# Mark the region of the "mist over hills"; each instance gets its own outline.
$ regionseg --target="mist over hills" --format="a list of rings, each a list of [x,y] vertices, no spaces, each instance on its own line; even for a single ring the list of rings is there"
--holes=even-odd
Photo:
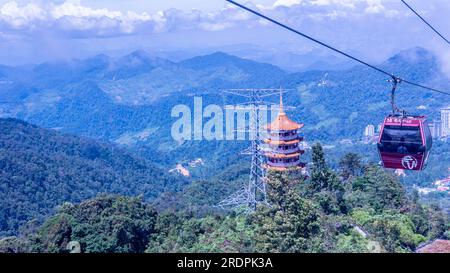
[[[345,138],[360,139],[366,124],[379,124],[390,110],[389,98],[390,86],[385,76],[361,66],[329,71],[312,70],[304,72],[290,73],[270,64],[265,64],[219,52],[178,62],[174,62],[154,57],[143,51],[137,51],[122,57],[116,58],[100,55],[84,60],[56,63],[44,63],[36,66],[0,67],[3,80],[0,85],[0,116],[19,118],[46,128],[55,128],[61,131],[119,143],[123,145],[137,147],[145,153],[172,164],[181,160],[186,160],[212,153],[223,154],[240,148],[245,144],[239,143],[191,142],[177,143],[170,137],[170,129],[175,119],[171,117],[171,108],[179,103],[193,107],[193,96],[202,96],[204,106],[211,104],[236,104],[244,100],[226,95],[221,90],[229,88],[277,88],[281,87],[294,89],[285,96],[285,104],[296,107],[288,114],[295,120],[305,123],[304,134],[308,141],[336,141]],[[423,48],[413,48],[399,53],[380,64],[382,68],[413,81],[443,89],[450,87],[446,76],[440,72],[440,64],[433,54]],[[450,103],[447,97],[402,84],[398,93],[398,105],[413,113],[427,114],[431,119],[438,117],[438,109]],[[277,98],[272,98],[272,102],[277,102]]]

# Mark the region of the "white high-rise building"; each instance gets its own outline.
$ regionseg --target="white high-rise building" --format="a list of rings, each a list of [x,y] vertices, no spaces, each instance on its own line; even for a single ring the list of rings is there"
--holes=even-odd
[[[442,122],[439,120],[435,120],[433,123],[434,127],[432,133],[433,137],[438,138],[439,138],[443,137],[442,128]],[[431,128],[430,129],[431,131]]]
[[[432,137],[433,138],[437,138],[435,131],[435,123],[433,122],[431,123],[429,123],[428,126],[430,130]]]
[[[443,136],[450,136],[450,106],[447,107],[442,109],[441,110],[441,119],[442,125],[441,123],[442,128],[442,132]]]
[[[442,125],[441,121],[437,120],[436,120],[431,123],[429,123],[429,127],[432,137],[438,139],[442,137],[443,137],[442,130]]]
[[[375,129],[374,125],[370,125],[372,124],[368,125],[367,125],[364,132],[364,136],[367,137],[373,137],[375,134]]]
[[[375,132],[380,133],[382,128],[382,124],[378,124],[377,129],[377,131]]]

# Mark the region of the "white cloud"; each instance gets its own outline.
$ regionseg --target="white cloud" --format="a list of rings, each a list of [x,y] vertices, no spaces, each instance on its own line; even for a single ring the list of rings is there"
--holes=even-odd
[[[256,28],[267,23],[247,12],[227,4],[224,9],[213,12],[206,12],[198,10],[184,11],[176,9],[171,9],[154,13],[112,10],[107,8],[94,8],[84,5],[78,0],[68,0],[55,2],[45,1],[33,1],[32,3],[19,5],[17,1],[10,1],[0,6],[0,32],[12,34],[20,34],[29,35],[35,33],[39,35],[43,32],[54,32],[55,36],[80,37],[95,37],[116,36],[132,34],[159,33],[186,30],[220,31],[236,27]],[[353,20],[367,16],[376,16],[382,18],[402,17],[408,11],[398,12],[397,0],[276,0],[273,5],[265,6],[248,3],[251,7],[262,11],[266,14],[290,24],[294,27],[306,24],[315,24],[313,28],[321,22],[326,24],[329,19],[335,22],[339,20]]]
[[[119,10],[111,8],[95,8],[89,5],[90,1],[58,0],[29,0],[28,4],[23,0],[10,0],[6,3],[0,2],[0,22],[0,60],[5,59],[15,62],[29,58],[44,58],[48,56],[66,57],[89,52],[111,52],[115,54],[126,48],[144,47],[167,50],[175,50],[190,48],[207,48],[235,44],[252,44],[272,50],[287,50],[285,45],[289,45],[290,51],[302,53],[319,47],[312,43],[273,26],[271,23],[229,4],[213,11],[171,9],[158,12],[130,11],[123,8]],[[309,35],[339,48],[370,59],[376,56],[387,56],[402,48],[418,45],[427,47],[431,44],[442,44],[441,40],[425,26],[407,9],[397,0],[279,0],[265,1],[266,6],[258,5],[258,0],[237,0],[261,12]],[[441,31],[448,33],[446,15],[450,12],[450,1],[430,0],[425,3],[414,3],[415,7]]]
[[[338,7],[355,8],[355,3],[360,2],[357,0],[313,0],[309,1],[314,5],[323,6],[328,6],[333,5]]]
[[[252,16],[247,12],[234,8],[226,8],[216,12],[208,13],[197,10],[192,10],[188,12],[175,9],[171,9],[151,14],[145,12],[139,13],[131,11],[118,11],[105,8],[94,8],[82,5],[79,0],[70,0],[57,3],[43,1],[22,5],[15,1],[8,2],[0,7],[0,31],[20,32],[24,34],[36,33],[53,31],[59,35],[88,37],[97,36],[111,36],[147,32],[147,33],[156,32],[156,33],[176,30],[197,29],[208,31],[218,31],[235,26],[235,22],[252,21]]]
[[[140,24],[153,23],[156,27],[161,21],[157,14],[153,16],[145,13],[114,11],[106,9],[96,9],[84,6],[78,1],[68,1],[57,4],[41,2],[39,4],[31,3],[23,5],[19,5],[16,1],[10,1],[0,7],[0,28],[9,28],[28,32],[45,30],[64,31],[94,31],[89,35],[96,34],[100,35],[105,34],[123,33],[125,34],[133,32]]]
[[[28,4],[24,6],[20,7],[16,2],[8,2],[3,5],[0,9],[0,19],[6,20],[10,25],[17,28],[27,24],[28,23],[33,20],[40,20],[45,18],[45,10],[35,4]]]
[[[65,2],[60,5],[54,5],[50,13],[53,18],[58,19],[66,16],[77,17],[88,17],[97,18],[106,17],[112,19],[120,19],[124,16],[121,12],[117,11],[110,11],[107,9],[94,9],[87,7],[81,6],[80,2]]]
[[[385,12],[386,9],[383,4],[382,6],[382,1],[380,0],[367,0],[368,7],[365,10],[366,13],[371,13],[375,14]]]
[[[304,1],[300,0],[277,0],[273,5],[274,7],[283,6],[289,7],[295,5],[301,4]]]

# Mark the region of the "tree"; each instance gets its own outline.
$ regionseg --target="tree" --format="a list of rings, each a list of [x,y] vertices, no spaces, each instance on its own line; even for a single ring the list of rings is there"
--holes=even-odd
[[[374,165],[369,165],[365,167],[364,176],[353,183],[354,188],[367,193],[365,203],[379,211],[386,209],[398,209],[404,206],[408,202],[405,190],[398,178],[391,173],[387,172],[378,166]],[[360,205],[364,205],[364,201],[362,199]]]
[[[313,200],[320,204],[324,212],[328,214],[333,213],[345,212],[347,210],[344,198],[345,190],[343,183],[340,181],[338,176],[327,166],[323,149],[319,142],[312,147],[312,155],[313,165],[311,175],[307,189],[307,195],[311,196]]]
[[[414,190],[412,193],[409,215],[415,227],[415,232],[420,234],[424,236],[426,236],[429,231],[431,228],[431,224],[429,220],[429,216],[427,211],[419,202],[419,194],[417,190]]]
[[[101,195],[93,199],[88,200],[76,205],[68,204],[63,205],[57,214],[46,222],[40,229],[34,241],[34,251],[41,252],[67,252],[67,244],[71,241],[76,241],[80,243],[82,252],[101,252],[105,253],[118,252],[128,252],[135,253],[144,251],[148,243],[151,234],[153,233],[157,214],[149,205],[143,203],[142,198],[138,197],[133,198],[129,197],[109,195]]]
[[[358,233],[353,231],[348,235],[341,234],[337,236],[337,241],[336,252],[345,253],[365,253],[369,252],[368,245],[368,241],[359,234]]]
[[[255,229],[253,225],[247,222],[247,217],[243,215],[238,216],[230,215],[225,217],[219,216],[208,216],[201,218],[194,218],[186,214],[181,214],[167,213],[159,216],[155,228],[155,233],[152,234],[146,252],[150,253],[195,252],[207,253],[212,252],[254,252],[253,243]]]
[[[25,239],[13,236],[11,237],[7,237],[0,239],[0,253],[26,253],[31,251],[31,246],[29,241]]]
[[[359,175],[361,173],[362,167],[361,159],[360,155],[353,153],[348,153],[340,160],[339,164],[342,171],[342,176],[344,180],[348,180],[350,177]]]
[[[445,237],[446,230],[447,232],[448,230],[448,217],[444,216],[444,215],[441,209],[436,205],[432,205],[430,209],[430,232],[429,236],[432,238],[440,238]]]
[[[385,249],[389,252],[395,252],[399,246],[400,242],[399,243],[400,231],[399,226],[392,222],[387,219],[383,218],[382,219],[375,221],[373,225],[374,234],[381,242]]]
[[[66,245],[71,241],[72,228],[74,224],[74,218],[69,214],[61,213],[54,216],[47,221],[46,222],[39,231],[36,240],[33,251],[42,252],[52,253],[65,252]]]
[[[262,252],[302,252],[313,251],[311,243],[314,242],[314,238],[320,235],[319,215],[310,202],[300,197],[294,186],[295,184],[289,179],[287,175],[279,172],[271,172],[268,178],[268,183],[267,187],[268,195],[268,200],[271,204],[270,208],[260,207],[254,216],[253,222],[258,229],[256,233],[256,250]]]

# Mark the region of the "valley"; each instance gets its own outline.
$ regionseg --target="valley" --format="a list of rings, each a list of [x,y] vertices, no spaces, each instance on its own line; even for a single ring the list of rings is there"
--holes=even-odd
[[[366,245],[381,242],[387,248],[382,251],[412,251],[420,244],[443,235],[445,231],[436,204],[450,213],[449,195],[433,193],[414,199],[415,187],[429,187],[435,181],[447,177],[450,165],[449,141],[435,141],[428,168],[422,173],[406,172],[404,178],[379,170],[376,145],[361,143],[366,124],[378,124],[390,110],[389,99],[389,85],[383,77],[359,66],[323,71],[288,72],[273,65],[240,58],[221,52],[176,62],[154,57],[141,50],[121,57],[97,56],[83,60],[13,67],[0,65],[0,198],[3,208],[0,215],[0,237],[15,236],[0,244],[22,245],[43,252],[64,252],[68,241],[77,240],[89,252],[116,251],[153,252],[176,251],[268,251],[263,236],[256,245],[248,244],[255,228],[267,235],[276,228],[266,222],[277,212],[265,211],[250,219],[219,210],[215,205],[247,183],[249,171],[249,158],[241,153],[249,145],[248,141],[173,140],[170,130],[175,119],[171,116],[172,107],[179,104],[193,107],[195,97],[202,97],[204,105],[214,104],[221,107],[243,103],[243,99],[224,94],[225,89],[248,87],[289,89],[284,98],[290,117],[306,125],[301,133],[310,145],[304,157],[309,169],[314,170],[314,148],[323,147],[326,176],[297,182],[301,191],[291,190],[292,198],[279,204],[303,211],[301,216],[286,212],[300,227],[303,222],[310,224],[299,237],[308,239],[308,243],[290,242],[291,247],[278,251],[366,251]],[[398,53],[382,63],[383,68],[414,80],[443,88],[450,87],[447,76],[441,72],[437,59],[423,48],[413,48]],[[409,86],[400,86],[399,102],[411,112],[419,112],[433,119],[438,117],[439,109],[450,104],[446,97],[419,92]],[[342,159],[350,153],[358,154],[361,167],[351,179],[344,177]],[[116,224],[116,218],[133,223],[131,231],[122,226],[112,231],[105,226]],[[363,226],[371,231],[371,239],[362,238],[353,231],[354,226]],[[377,189],[391,194],[393,205],[383,203]],[[387,227],[402,235],[384,241],[383,233]],[[180,244],[174,244],[177,229],[187,230]],[[88,218],[99,225],[92,230],[82,222]],[[107,215],[106,220],[98,219],[90,210]],[[113,239],[124,235],[131,244]],[[287,177],[276,177],[274,186]],[[331,227],[337,223],[342,226],[342,230]],[[220,245],[225,240],[230,240],[230,245]],[[277,103],[278,98],[274,97],[268,102]],[[137,214],[143,222],[134,222]],[[325,236],[326,232],[337,236],[332,238]],[[97,241],[92,234],[108,242]],[[127,209],[115,211],[116,205]],[[421,219],[414,218],[419,210]]]

